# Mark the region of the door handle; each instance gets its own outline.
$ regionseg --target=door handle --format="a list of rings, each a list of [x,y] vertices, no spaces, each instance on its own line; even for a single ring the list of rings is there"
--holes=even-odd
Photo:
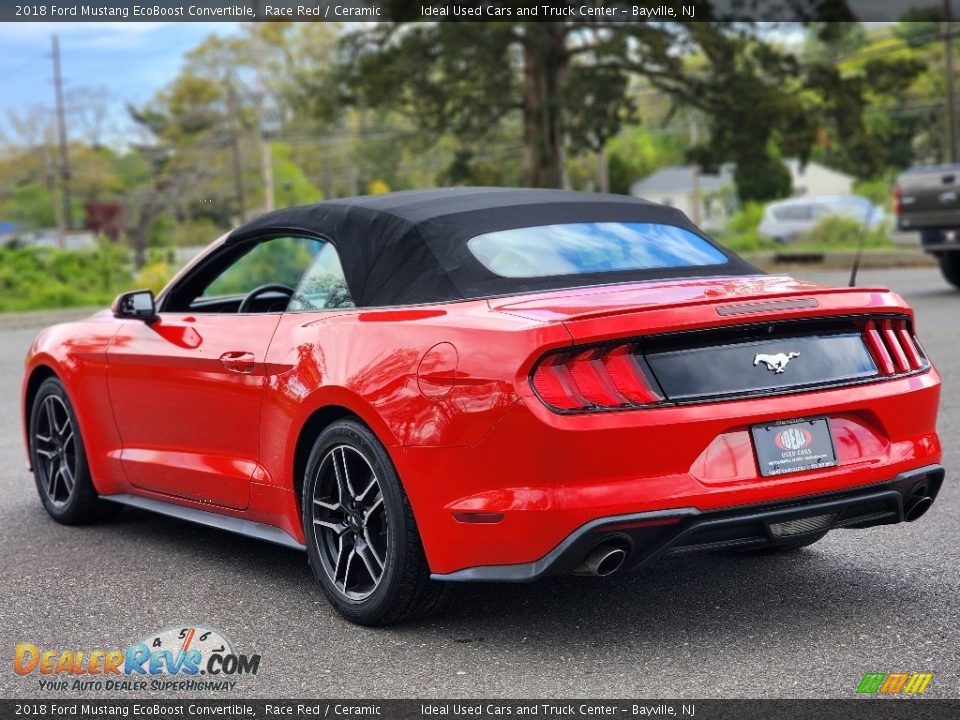
[[[255,358],[253,353],[242,351],[231,351],[223,353],[220,357],[221,363],[228,371],[245,374],[250,374],[254,371],[255,365]]]

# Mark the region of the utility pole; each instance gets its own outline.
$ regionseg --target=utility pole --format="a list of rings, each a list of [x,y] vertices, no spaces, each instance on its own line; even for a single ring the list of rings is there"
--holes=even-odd
[[[56,162],[52,155],[51,148],[54,139],[45,131],[43,141],[43,151],[46,186],[51,195],[57,231],[58,244],[62,249],[65,245],[65,225],[63,215],[63,209],[59,199]]]
[[[954,55],[954,40],[955,36],[952,17],[952,0],[944,0],[944,35],[946,55],[946,67],[948,100],[948,110],[947,117],[949,124],[948,133],[950,152],[950,161],[957,164],[959,156],[958,151],[958,133],[956,83]]]
[[[57,124],[59,151],[59,165],[60,191],[62,203],[62,223],[59,234],[59,243],[61,247],[65,247],[65,233],[73,228],[72,208],[69,187],[70,173],[68,155],[66,122],[63,95],[59,41],[57,35],[52,35],[53,80],[55,91]]]
[[[240,140],[238,110],[238,106],[234,81],[232,73],[228,73],[226,81],[228,112],[230,116],[232,157],[234,181],[235,197],[238,208],[238,216],[241,223],[246,222],[246,213],[243,182],[243,170]]]
[[[264,55],[262,31],[262,23],[258,20],[255,24],[255,51],[257,71],[258,101],[258,135],[261,157],[261,171],[264,190],[264,209],[268,212],[274,210],[274,181],[271,149],[267,132],[266,105],[266,82],[264,64]]]
[[[596,153],[597,167],[597,171],[599,183],[599,190],[603,193],[608,193],[610,188],[609,183],[609,178],[608,157],[603,143],[601,143]]]
[[[360,172],[356,163],[355,143],[352,143],[348,150],[347,159],[348,166],[347,171],[347,178],[350,189],[349,192],[352,197],[360,194],[359,179],[360,181]],[[361,105],[352,115],[351,124],[355,136],[361,143],[364,137],[365,119],[365,108]]]
[[[701,196],[700,177],[701,173],[699,164],[695,162],[692,168],[692,181],[691,194],[692,198],[691,219],[694,225],[699,226],[701,221]],[[690,131],[690,142],[691,148],[696,148],[699,141],[699,130],[698,121],[695,116],[691,116]]]

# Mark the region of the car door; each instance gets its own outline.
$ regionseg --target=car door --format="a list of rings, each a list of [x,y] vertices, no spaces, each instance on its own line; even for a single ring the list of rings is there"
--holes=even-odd
[[[804,203],[792,203],[776,209],[775,214],[780,224],[776,235],[785,241],[793,241],[812,227],[812,208],[810,204]]]
[[[270,238],[243,248],[229,247],[194,269],[163,297],[155,321],[123,320],[108,349],[108,386],[115,419],[122,439],[121,461],[127,476],[134,488],[235,509],[248,507],[251,479],[259,463],[260,416],[267,350],[289,297],[270,288],[243,308],[244,299],[265,286],[294,288],[312,257],[309,240],[297,238]]]

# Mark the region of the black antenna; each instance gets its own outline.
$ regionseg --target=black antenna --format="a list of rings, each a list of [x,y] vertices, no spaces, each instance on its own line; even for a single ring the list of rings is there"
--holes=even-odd
[[[861,227],[855,256],[849,282],[849,287],[855,287],[857,279],[858,271],[860,266],[868,229],[873,217],[876,206],[871,202]]]

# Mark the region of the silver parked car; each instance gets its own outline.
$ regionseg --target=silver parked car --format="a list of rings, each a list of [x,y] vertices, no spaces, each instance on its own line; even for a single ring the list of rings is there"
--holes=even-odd
[[[757,230],[763,236],[787,243],[793,242],[801,235],[810,230],[825,217],[834,216],[846,217],[861,222],[866,222],[870,229],[874,229],[886,221],[885,211],[865,198],[853,195],[834,195],[796,198],[773,202],[766,206],[763,218]]]

